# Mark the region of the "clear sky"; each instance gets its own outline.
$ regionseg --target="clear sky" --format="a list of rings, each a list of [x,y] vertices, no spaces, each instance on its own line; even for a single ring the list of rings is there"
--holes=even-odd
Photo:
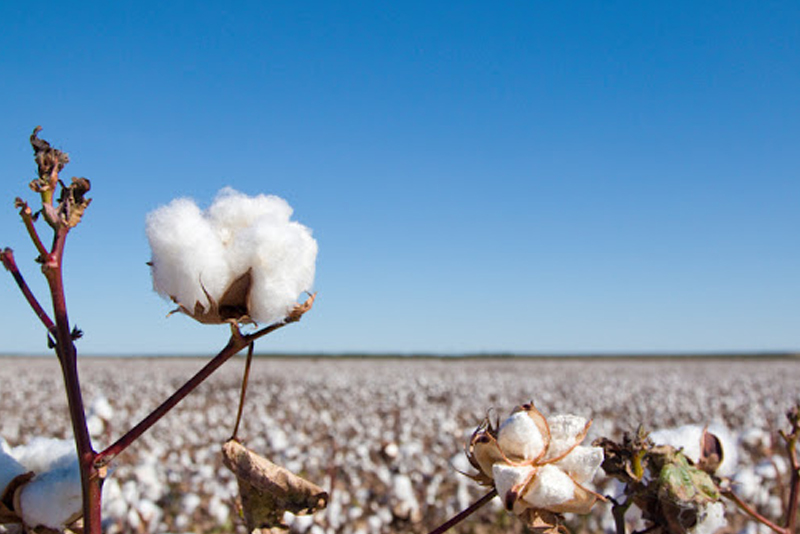
[[[78,351],[94,354],[216,353],[227,340],[227,328],[200,325],[183,316],[164,317],[171,307],[151,290],[144,222],[146,213],[178,196],[190,196],[206,207],[226,184],[248,194],[269,193],[285,197],[319,242],[316,307],[306,318],[259,343],[258,351],[477,353],[481,352],[570,353],[800,350],[800,4],[794,0],[762,1],[390,2],[138,2],[2,2],[0,14],[0,246],[10,246],[41,300],[47,300],[32,248],[13,207],[14,196],[36,201],[27,186],[35,171],[27,135],[40,124],[43,137],[71,155],[64,177],[84,176],[92,180],[92,204],[83,223],[69,236],[66,272],[71,319],[86,332]],[[8,275],[0,280],[0,353],[46,353],[45,335]]]

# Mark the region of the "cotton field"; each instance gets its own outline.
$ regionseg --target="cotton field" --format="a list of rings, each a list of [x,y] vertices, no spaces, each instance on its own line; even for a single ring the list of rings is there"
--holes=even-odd
[[[532,400],[543,413],[572,413],[594,419],[587,442],[601,436],[615,438],[643,423],[655,431],[690,424],[709,425],[728,444],[726,454],[738,492],[770,517],[779,518],[782,509],[777,482],[787,478],[788,467],[772,437],[785,423],[784,413],[800,400],[800,363],[790,359],[527,360],[523,359],[258,359],[253,362],[240,439],[252,450],[324,487],[330,494],[329,508],[313,516],[286,517],[292,532],[345,533],[428,532],[487,492],[458,471],[471,471],[462,449],[473,431],[490,410],[504,418],[516,405]],[[245,532],[236,507],[237,486],[232,474],[222,466],[220,448],[233,432],[244,359],[233,359],[117,459],[104,488],[105,533]],[[199,359],[88,359],[81,361],[81,375],[90,428],[98,450],[114,441],[124,429],[136,423],[205,363]],[[64,438],[71,435],[60,371],[55,358],[8,358],[0,360],[0,434],[9,447],[24,445],[37,436]],[[457,532],[521,532],[521,526],[495,501],[456,528]],[[571,524],[575,531],[598,532],[614,530],[608,505],[600,503],[589,518],[575,518]],[[728,531],[754,533],[760,530],[740,519],[727,503]],[[598,475],[594,485],[600,493],[613,495],[616,487]]]

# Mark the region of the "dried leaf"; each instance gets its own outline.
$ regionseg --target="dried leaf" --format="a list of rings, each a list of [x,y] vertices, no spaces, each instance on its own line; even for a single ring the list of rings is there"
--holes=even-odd
[[[232,439],[223,445],[223,462],[236,476],[240,490],[244,518],[249,532],[262,528],[287,528],[281,521],[286,511],[296,515],[304,515],[313,513],[327,506],[328,494],[318,486],[294,474],[247,449],[237,441]]]

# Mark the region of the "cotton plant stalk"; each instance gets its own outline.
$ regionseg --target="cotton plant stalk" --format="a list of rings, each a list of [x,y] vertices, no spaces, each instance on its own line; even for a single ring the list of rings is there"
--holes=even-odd
[[[49,347],[54,349],[62,368],[75,445],[56,459],[53,453],[64,448],[48,447],[48,461],[29,462],[29,455],[0,443],[0,524],[22,524],[26,530],[63,531],[72,529],[87,534],[101,534],[101,490],[111,462],[231,357],[278,328],[298,321],[312,308],[314,294],[301,303],[296,300],[313,285],[317,245],[308,228],[290,219],[292,211],[288,203],[278,197],[262,195],[252,197],[224,188],[208,211],[202,214],[193,202],[181,198],[147,216],[147,231],[153,251],[151,264],[155,289],[178,304],[178,310],[206,324],[230,323],[231,337],[226,347],[144,419],[124,433],[114,444],[98,452],[94,449],[88,427],[78,373],[76,342],[83,333],[70,325],[64,293],[63,264],[67,234],[81,223],[92,200],[86,196],[92,186],[87,178],[74,178],[66,186],[59,175],[70,160],[68,155],[38,137],[41,127],[36,128],[30,138],[39,177],[30,183],[30,189],[39,195],[40,204],[35,210],[19,197],[14,203],[38,255],[37,260],[47,280],[53,309],[49,313],[30,289],[10,248],[0,249],[0,261],[11,274],[26,301],[46,330]],[[47,247],[36,225],[42,218],[53,232],[52,247]],[[246,334],[239,330],[241,324],[267,323],[264,327]]]

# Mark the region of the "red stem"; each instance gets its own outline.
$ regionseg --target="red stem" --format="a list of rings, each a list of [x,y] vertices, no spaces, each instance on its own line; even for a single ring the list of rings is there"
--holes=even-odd
[[[20,207],[20,215],[25,225],[27,231],[33,243],[40,255],[42,259],[46,258],[49,253],[43,244],[35,228],[32,213],[30,207],[19,199],[17,199]]]
[[[243,336],[236,331],[231,337],[227,345],[210,361],[173,394],[135,426],[128,431],[114,443],[104,450],[98,453],[95,458],[95,466],[99,468],[105,466],[143,434],[203,382],[226,361],[259,338],[294,321],[286,321],[275,323],[261,330],[249,335]]]
[[[13,249],[6,248],[0,252],[0,259],[5,267],[11,274],[28,303],[42,323],[51,335],[55,336],[55,325],[33,294],[20,272],[17,265],[13,253]]]
[[[741,510],[755,520],[763,524],[778,534],[789,534],[788,530],[774,523],[759,513],[731,490],[722,491],[722,495],[733,501]]]
[[[51,292],[55,322],[56,352],[60,362],[64,379],[70,416],[79,460],[83,495],[83,509],[84,531],[88,534],[101,534],[101,488],[103,478],[95,465],[95,456],[87,426],[77,366],[77,353],[73,342],[69,323],[63,283],[62,264],[65,243],[69,227],[59,227],[55,234],[52,252],[44,258],[43,271],[47,279]]]
[[[445,532],[468,517],[477,510],[487,503],[497,495],[497,491],[493,487],[493,489],[467,508],[452,518],[429,533],[430,534],[441,534]]]

